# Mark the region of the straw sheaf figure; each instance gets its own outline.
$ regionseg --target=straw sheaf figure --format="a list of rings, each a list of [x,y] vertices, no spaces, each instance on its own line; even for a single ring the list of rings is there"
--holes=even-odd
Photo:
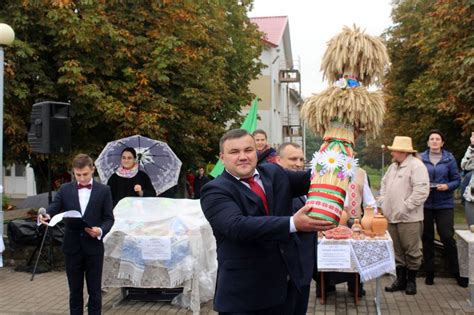
[[[367,137],[371,136],[375,138],[382,124],[385,110],[385,106],[382,93],[377,91],[369,92],[366,87],[372,84],[379,85],[389,64],[388,54],[385,46],[380,38],[368,35],[354,25],[353,29],[344,26],[343,31],[330,40],[322,62],[322,69],[331,86],[320,93],[314,94],[305,100],[301,112],[303,118],[315,133],[323,136],[324,143],[319,151],[314,154],[313,161],[313,178],[307,203],[314,208],[307,214],[317,219],[326,219],[338,224],[343,207],[347,187],[355,172],[358,163],[353,157],[353,148],[356,135],[363,134]]]

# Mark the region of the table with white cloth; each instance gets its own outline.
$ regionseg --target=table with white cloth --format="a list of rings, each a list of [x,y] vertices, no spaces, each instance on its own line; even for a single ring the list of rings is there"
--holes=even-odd
[[[360,281],[365,282],[374,279],[376,280],[376,291],[375,302],[378,314],[380,314],[380,307],[381,287],[379,277],[387,273],[395,274],[395,260],[393,243],[388,232],[386,232],[384,237],[357,240],[353,239],[327,239],[324,237],[318,241],[318,270],[323,274],[326,272],[340,272],[357,273],[360,277]],[[357,292],[355,292],[355,297],[357,303]]]
[[[111,230],[104,239],[105,253],[102,283],[102,287],[165,288],[172,288],[183,287],[183,292],[173,299],[172,303],[192,309],[193,314],[199,314],[200,304],[213,299],[217,269],[216,242],[209,224],[202,213],[199,200],[160,198],[139,198],[129,197],[121,200],[114,209],[115,222]]]
[[[454,230],[457,237],[457,241],[456,242],[458,251],[459,271],[461,277],[467,277],[469,280],[469,286],[470,296],[468,302],[470,306],[474,306],[474,242],[474,234],[469,230]]]

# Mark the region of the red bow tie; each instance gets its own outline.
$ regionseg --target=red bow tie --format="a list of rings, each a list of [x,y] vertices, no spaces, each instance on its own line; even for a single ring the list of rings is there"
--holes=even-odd
[[[77,184],[77,188],[78,190],[84,188],[90,189],[92,188],[92,184],[83,185],[81,184]]]

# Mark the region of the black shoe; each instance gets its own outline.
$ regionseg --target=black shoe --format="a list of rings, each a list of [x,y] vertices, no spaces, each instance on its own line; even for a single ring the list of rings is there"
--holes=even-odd
[[[408,295],[415,295],[417,293],[416,282],[407,282],[405,293]]]
[[[434,273],[432,272],[427,272],[426,275],[425,280],[425,284],[428,285],[433,285],[434,283]]]
[[[458,275],[456,275],[456,280],[458,285],[464,288],[465,288],[469,286],[469,279],[465,277],[462,277]]]
[[[414,295],[417,293],[416,282],[416,278],[417,270],[408,270],[407,273],[406,288],[405,293],[408,295]]]
[[[402,291],[406,289],[407,285],[406,280],[404,281],[397,278],[390,286],[385,287],[385,291],[387,292],[391,292]]]

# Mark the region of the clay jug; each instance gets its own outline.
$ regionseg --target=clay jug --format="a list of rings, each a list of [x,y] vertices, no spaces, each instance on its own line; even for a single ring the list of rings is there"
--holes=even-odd
[[[362,227],[359,221],[359,219],[355,219],[353,224],[351,228],[354,234],[360,234],[362,231]]]
[[[381,212],[377,212],[372,221],[372,230],[376,235],[377,236],[384,236],[388,226],[388,222]]]
[[[340,218],[339,225],[342,225],[347,226],[348,217],[348,213],[344,210],[343,210]]]
[[[364,230],[368,231],[372,231],[372,221],[374,217],[375,209],[372,207],[366,207],[364,211],[364,216],[362,217],[361,224]]]

